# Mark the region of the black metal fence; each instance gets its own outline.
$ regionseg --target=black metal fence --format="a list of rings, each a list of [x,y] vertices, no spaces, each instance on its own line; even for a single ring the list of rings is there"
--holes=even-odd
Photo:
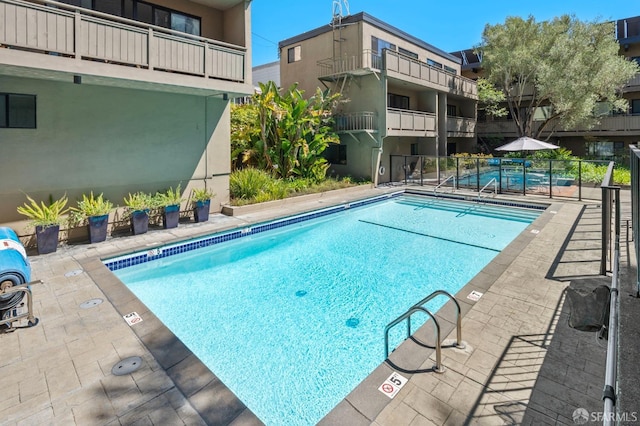
[[[631,225],[636,258],[636,265],[639,265],[640,255],[640,149],[634,145],[630,145],[630,160],[631,182]],[[636,296],[640,296],[640,268],[636,268]]]
[[[390,155],[390,182],[408,185],[431,185],[478,191],[495,180],[499,193],[511,193],[545,195],[550,198],[554,197],[601,200],[602,173],[597,173],[609,162],[593,160],[571,160],[474,157],[436,157],[420,155]]]

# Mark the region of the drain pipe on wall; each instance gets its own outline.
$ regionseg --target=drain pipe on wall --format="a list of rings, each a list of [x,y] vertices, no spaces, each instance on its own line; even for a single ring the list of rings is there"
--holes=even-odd
[[[382,141],[380,145],[381,146],[375,147],[372,150],[372,156],[375,158],[374,163],[374,174],[373,172],[374,178],[374,187],[377,187],[378,185],[381,167],[381,156],[383,151],[382,146]]]

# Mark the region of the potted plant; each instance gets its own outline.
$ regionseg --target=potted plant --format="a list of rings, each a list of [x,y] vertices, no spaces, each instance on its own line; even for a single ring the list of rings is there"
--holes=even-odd
[[[211,200],[216,194],[206,188],[195,188],[192,193],[192,197],[191,197],[193,205],[195,222],[201,222],[208,221],[210,209],[210,204]]]
[[[171,187],[164,192],[158,192],[155,196],[157,206],[162,208],[163,224],[164,229],[168,229],[177,227],[179,222],[180,206],[184,200],[181,196],[181,185],[179,184],[174,191],[173,187]]]
[[[77,207],[71,208],[71,213],[74,219],[79,222],[87,220],[88,224],[89,237],[90,243],[95,243],[105,241],[107,233],[109,214],[113,208],[113,204],[108,200],[104,198],[102,193],[95,197],[92,191],[89,196],[83,194],[81,200],[77,202]]]
[[[148,231],[149,217],[149,211],[154,206],[154,202],[153,198],[150,194],[142,192],[137,192],[132,194],[130,193],[124,198],[124,202],[127,208],[130,217],[132,233],[135,235],[146,233]]]
[[[28,202],[17,208],[18,213],[28,217],[35,228],[37,249],[39,254],[45,254],[55,252],[57,248],[60,226],[64,221],[63,215],[68,212],[67,205],[68,199],[66,194],[54,202],[51,198],[48,206],[43,202],[37,203],[34,199],[27,195]]]

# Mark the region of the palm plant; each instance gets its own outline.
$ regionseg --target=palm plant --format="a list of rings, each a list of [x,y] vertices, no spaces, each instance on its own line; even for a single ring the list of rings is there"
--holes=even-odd
[[[50,200],[50,202],[47,206],[42,200],[39,204],[32,198],[30,196],[26,195],[28,202],[21,206],[17,207],[17,211],[28,218],[33,226],[45,228],[62,224],[63,220],[63,215],[68,212],[68,208],[66,208],[68,201],[66,194],[56,201]]]

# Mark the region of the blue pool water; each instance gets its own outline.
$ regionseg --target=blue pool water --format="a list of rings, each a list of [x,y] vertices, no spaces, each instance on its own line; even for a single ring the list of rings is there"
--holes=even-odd
[[[265,424],[309,425],[316,423],[344,398],[350,391],[384,360],[384,327],[433,290],[444,289],[454,294],[475,275],[538,216],[540,212],[429,199],[425,197],[401,196],[364,207],[354,208],[338,213],[118,270],[114,272]],[[439,298],[427,306],[434,312],[446,301]],[[404,336],[391,335],[392,347],[398,346]]]
[[[548,188],[550,181],[548,172],[534,171],[527,171],[524,176],[521,170],[504,170],[501,175],[498,169],[488,171],[484,171],[479,174],[471,174],[460,176],[459,185],[466,187],[474,187],[478,185],[482,187],[490,182],[492,179],[501,180],[501,186],[502,190],[511,191],[523,191],[523,180],[525,180],[527,188],[543,186]],[[573,184],[573,178],[565,174],[554,173],[551,183],[554,185],[568,186]]]

